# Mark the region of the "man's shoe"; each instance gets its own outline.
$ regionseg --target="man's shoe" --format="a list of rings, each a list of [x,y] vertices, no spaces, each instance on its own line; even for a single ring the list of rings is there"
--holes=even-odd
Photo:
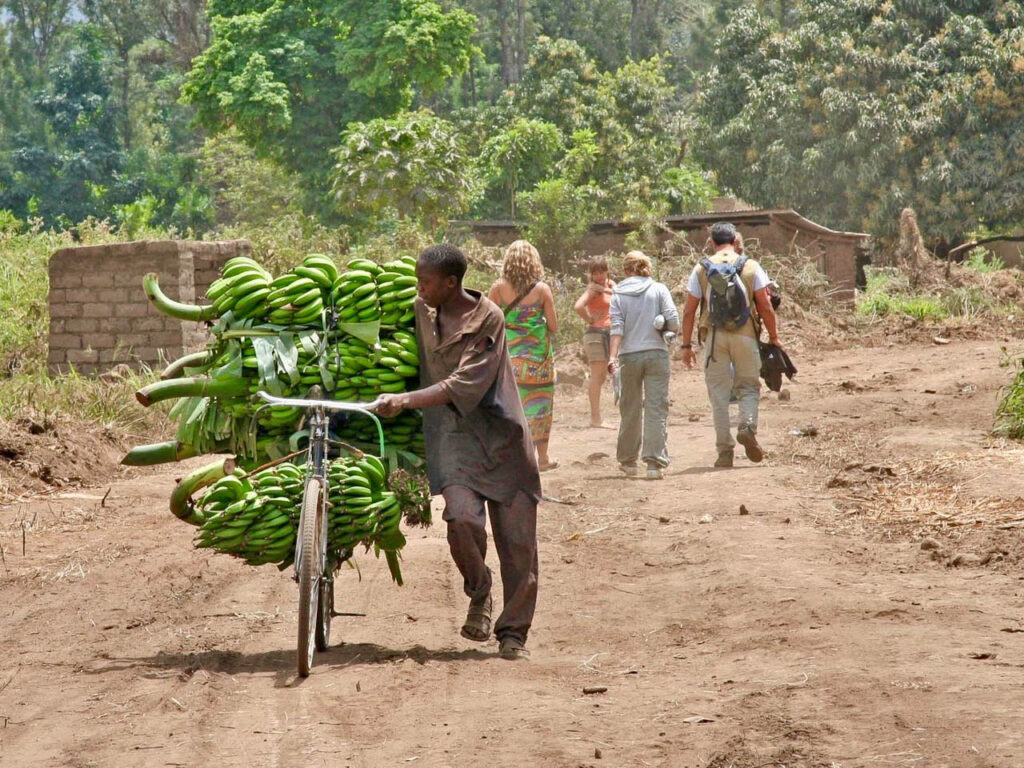
[[[718,457],[714,463],[714,467],[719,468],[732,468],[734,465],[734,457],[732,449],[727,451],[723,451],[718,454]]]
[[[763,457],[763,452],[757,441],[755,433],[752,427],[748,426],[743,426],[738,429],[736,440],[744,447],[747,458],[752,462],[757,463],[762,461]]]
[[[646,480],[659,480],[663,479],[663,473],[661,468],[656,464],[651,463],[647,465],[646,476]]]
[[[489,592],[484,599],[478,602],[471,602],[464,624],[459,633],[465,638],[477,642],[485,642],[489,639],[491,626],[492,600]]]
[[[637,476],[639,469],[635,462],[631,463],[620,463],[620,469],[625,475],[630,476]]]
[[[499,651],[499,656],[504,659],[509,660],[521,660],[528,659],[530,655],[523,642],[517,638],[513,637],[507,637],[500,640]]]

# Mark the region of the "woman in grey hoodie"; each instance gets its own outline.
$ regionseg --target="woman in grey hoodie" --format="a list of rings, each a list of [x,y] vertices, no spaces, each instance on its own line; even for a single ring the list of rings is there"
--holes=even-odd
[[[609,372],[620,370],[621,388],[619,407],[621,417],[617,447],[617,457],[623,471],[628,475],[635,475],[639,472],[638,455],[647,463],[647,479],[662,479],[662,470],[670,464],[667,449],[668,388],[670,371],[668,345],[663,334],[678,330],[679,315],[668,288],[651,277],[651,260],[640,251],[631,251],[624,257],[623,268],[626,278],[614,287],[610,309],[611,326]]]

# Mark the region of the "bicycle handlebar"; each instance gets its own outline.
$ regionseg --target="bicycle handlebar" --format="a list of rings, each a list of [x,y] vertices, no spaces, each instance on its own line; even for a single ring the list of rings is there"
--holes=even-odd
[[[340,401],[291,398],[284,398],[275,396],[261,390],[256,394],[269,405],[276,405],[296,407],[305,409],[314,408],[344,412],[361,413],[371,418],[377,428],[381,458],[384,454],[384,435],[382,425],[379,418],[365,407],[366,404],[352,403]]]

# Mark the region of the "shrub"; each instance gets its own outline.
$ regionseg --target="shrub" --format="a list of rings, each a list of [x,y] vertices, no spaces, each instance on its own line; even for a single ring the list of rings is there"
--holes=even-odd
[[[975,248],[970,253],[964,262],[964,266],[977,272],[984,274],[997,272],[1006,268],[1005,262],[998,256],[983,248]]]

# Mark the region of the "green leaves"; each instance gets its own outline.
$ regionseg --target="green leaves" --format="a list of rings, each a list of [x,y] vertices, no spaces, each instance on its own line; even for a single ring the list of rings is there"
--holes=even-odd
[[[411,219],[432,228],[446,218],[464,212],[478,191],[467,153],[452,123],[436,117],[428,109],[415,112],[403,112],[391,118],[349,124],[342,137],[342,144],[333,152],[337,160],[333,170],[333,187],[335,198],[343,212],[352,215],[367,214],[373,216],[395,211],[401,219]]]
[[[795,7],[785,27],[751,10],[739,10],[719,36],[716,66],[704,80],[698,108],[703,128],[698,141],[702,159],[718,172],[719,180],[755,204],[795,208],[829,226],[894,235],[901,207],[914,206],[926,235],[951,239],[983,222],[998,226],[1024,219],[1024,152],[1005,149],[1015,136],[1019,145],[1024,96],[1019,27],[1024,17],[1021,2],[980,3],[861,0],[811,0]]]
[[[215,0],[209,4],[213,37],[210,46],[196,58],[182,90],[183,98],[197,107],[199,123],[216,132],[233,125],[260,155],[277,158],[323,192],[333,179],[331,154],[344,125],[394,114],[410,104],[415,87],[427,93],[438,89],[448,78],[465,70],[471,49],[472,17],[460,10],[444,11],[434,0],[382,0],[372,3],[330,0],[298,0],[259,3],[254,11],[250,3]]]

